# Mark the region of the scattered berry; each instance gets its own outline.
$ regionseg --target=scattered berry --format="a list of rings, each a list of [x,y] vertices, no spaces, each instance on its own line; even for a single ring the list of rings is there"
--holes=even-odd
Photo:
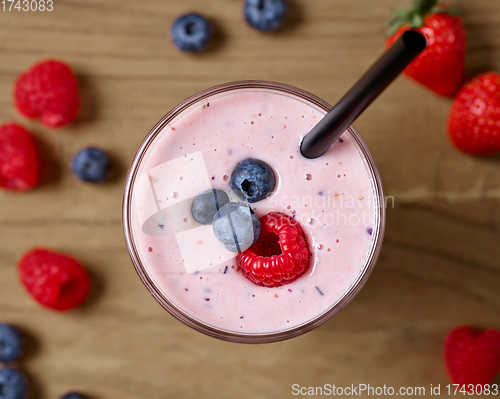
[[[242,204],[231,202],[219,208],[221,209],[214,215],[213,224],[213,230],[215,235],[225,248],[232,252],[239,252],[248,249],[253,243],[260,233],[260,222],[251,210],[249,206]]]
[[[189,13],[179,16],[174,22],[171,28],[171,37],[175,45],[179,50],[187,52],[197,52],[205,49],[208,45],[212,37],[213,31],[211,23],[201,15],[193,13]]]
[[[0,399],[26,399],[28,395],[28,388],[27,381],[25,377],[21,372],[16,369],[10,368],[6,368],[0,369]]]
[[[266,198],[274,190],[276,182],[274,173],[270,166],[264,162],[260,160],[252,158],[248,158],[240,162],[235,168],[231,176],[230,185],[237,195],[251,203],[254,203]]]
[[[74,392],[70,392],[61,397],[60,399],[86,399],[85,397],[78,393]]]
[[[47,60],[36,64],[29,70],[20,75],[15,84],[14,96],[16,105],[20,113],[29,118],[41,118],[41,123],[46,126],[51,127],[61,127],[69,124],[75,120],[79,110],[80,103],[78,83],[75,75],[69,66],[62,62],[54,60]]]
[[[214,219],[214,216],[219,209],[226,204],[230,202],[227,194],[222,190],[211,189],[205,192],[196,197],[193,202],[191,211],[193,216],[195,220],[202,224],[207,225],[211,225]]]
[[[4,323],[0,323],[0,361],[5,363],[14,361],[19,358],[22,354],[24,350],[24,339],[22,333],[16,328],[8,324]]]
[[[266,32],[275,31],[283,25],[287,17],[288,9],[286,0],[246,0],[244,7],[244,15],[247,22],[251,27],[259,31]]]
[[[22,191],[30,189],[34,187],[38,184],[41,170],[39,157],[34,138],[30,132],[20,125],[15,123],[10,123],[0,126],[0,187],[11,190]]]
[[[39,304],[50,309],[58,311],[65,311],[79,306],[86,298],[90,290],[90,280],[86,270],[82,267],[78,261],[64,254],[45,249],[36,248],[26,253],[19,262],[18,269],[21,281],[28,292]]]
[[[500,74],[492,72],[482,74],[466,84],[459,92],[453,101],[448,120],[448,132],[452,141],[457,148],[467,153],[478,155],[486,155],[500,152]]]
[[[495,329],[490,329],[486,331],[466,326],[453,329],[448,335],[445,344],[445,362],[451,379],[454,384],[467,384],[479,385],[490,384],[500,371],[500,331]]]
[[[81,150],[75,155],[71,163],[71,168],[75,176],[80,180],[91,183],[100,183],[107,179],[111,173],[111,164],[108,155],[100,149],[92,147],[88,147]]]
[[[276,287],[291,283],[303,275],[308,268],[311,256],[306,237],[299,223],[292,218],[282,213],[272,212],[260,219],[262,230],[258,241],[251,247],[237,256],[237,262],[246,277],[259,286]]]
[[[464,81],[465,69],[466,30],[461,18],[453,15],[452,11],[441,5],[437,5],[437,0],[416,0],[412,9],[397,10],[395,18],[389,22],[388,38],[386,43],[387,49],[408,29],[417,30],[427,38],[427,47],[404,71],[405,75],[417,81],[436,93],[443,96],[452,97],[458,90]]]

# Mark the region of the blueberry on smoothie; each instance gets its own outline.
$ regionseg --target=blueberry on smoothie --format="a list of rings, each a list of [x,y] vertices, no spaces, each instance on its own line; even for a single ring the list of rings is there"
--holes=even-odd
[[[199,14],[191,13],[190,13],[179,16],[174,22],[171,28],[171,37],[176,47],[180,50],[186,52],[197,52],[206,48],[210,42],[213,32],[212,26],[208,20]]]
[[[60,399],[86,399],[85,397],[78,393],[74,392],[70,392],[61,397]]]
[[[220,208],[229,202],[229,197],[224,191],[220,190],[213,189],[205,192],[199,195],[195,198],[193,202],[191,211],[193,216],[195,220],[202,224],[207,225],[211,225],[214,219],[214,216],[219,209]]]
[[[230,202],[222,207],[215,215],[213,221],[213,230],[216,237],[227,250],[233,252],[239,252],[244,251],[254,244],[260,233],[261,227],[260,222],[255,215],[253,217],[249,206],[239,203]]]
[[[98,148],[89,147],[81,150],[75,155],[71,163],[71,168],[75,176],[80,180],[91,183],[99,183],[107,179],[111,173],[111,164],[108,155]]]
[[[8,324],[4,323],[0,323],[0,362],[5,362],[3,363],[11,362],[19,358],[22,354],[24,350],[24,340],[23,336],[20,331],[16,328]]]
[[[287,16],[288,8],[286,0],[246,0],[244,7],[244,15],[247,22],[254,29],[264,32],[268,32],[276,30],[284,24]]]
[[[15,369],[11,368],[4,368],[0,370],[0,399],[26,399],[28,395],[28,388],[26,379],[23,374],[19,371]]]
[[[246,200],[251,203],[254,203],[266,198],[274,190],[276,183],[275,175],[271,167],[263,161],[253,158],[249,158],[240,162],[235,168],[231,176],[230,183],[231,187],[239,197]]]

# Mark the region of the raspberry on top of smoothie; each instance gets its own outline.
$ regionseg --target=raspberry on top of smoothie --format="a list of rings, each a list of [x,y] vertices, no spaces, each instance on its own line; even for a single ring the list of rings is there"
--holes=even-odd
[[[256,284],[268,287],[277,287],[291,283],[303,275],[308,268],[311,256],[306,237],[299,223],[291,217],[285,214],[277,212],[272,212],[261,218],[262,231],[256,244],[238,255],[237,261],[245,276]]]

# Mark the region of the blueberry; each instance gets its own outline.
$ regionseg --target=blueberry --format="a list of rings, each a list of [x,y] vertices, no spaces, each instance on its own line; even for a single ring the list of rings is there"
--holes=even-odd
[[[212,223],[217,210],[229,202],[229,197],[225,192],[221,190],[217,190],[213,189],[205,192],[196,197],[193,202],[191,211],[193,216],[195,220],[202,224],[207,225],[213,224]]]
[[[91,183],[98,183],[107,179],[111,172],[111,166],[109,158],[102,150],[93,147],[89,147],[83,149],[76,154],[73,159],[71,164],[71,168],[76,177],[83,181]]]
[[[200,15],[192,13],[188,13],[180,16],[174,22],[171,28],[171,37],[175,45],[179,50],[187,52],[195,52],[200,51],[207,47],[211,39],[213,32],[212,26],[208,20]]]
[[[286,0],[245,0],[244,15],[246,20],[251,27],[262,32],[268,32],[273,31],[281,27],[284,23],[287,16],[288,8]]]
[[[257,202],[267,197],[274,189],[276,182],[274,173],[270,166],[264,162],[260,160],[252,158],[248,158],[240,162],[235,168],[231,176],[230,182],[231,188],[233,188],[237,195],[251,203]]]
[[[256,240],[260,234],[261,224],[256,216],[252,217],[252,212],[249,206],[239,203],[230,202],[222,207],[215,215],[213,221],[213,230],[215,235],[225,248],[232,252],[239,252],[244,251],[250,247]]]
[[[60,399],[85,399],[85,397],[78,393],[74,392],[70,392],[61,397]]]
[[[28,391],[27,382],[23,374],[19,371],[15,369],[11,368],[4,368],[0,370],[0,399],[23,399],[27,398]]]
[[[0,362],[11,362],[15,360],[20,357],[24,350],[24,339],[20,331],[14,327],[8,324],[0,323]]]

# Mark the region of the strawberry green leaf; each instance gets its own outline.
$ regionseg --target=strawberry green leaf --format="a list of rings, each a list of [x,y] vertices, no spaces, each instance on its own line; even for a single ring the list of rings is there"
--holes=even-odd
[[[395,16],[386,24],[387,29],[386,33],[387,37],[393,35],[401,26],[408,25],[413,29],[422,27],[425,23],[424,19],[428,14],[437,13],[445,13],[451,15],[457,15],[457,9],[449,9],[437,4],[439,0],[413,0],[412,7],[411,9],[404,9],[396,10],[393,12]]]
[[[410,26],[413,29],[422,27],[424,25],[424,21],[421,15],[419,14],[414,14],[411,21]]]
[[[406,19],[412,14],[413,10],[411,9],[401,9],[397,10],[394,10],[393,12],[397,18]]]
[[[395,34],[402,25],[398,23],[394,23],[390,25],[390,26],[386,31],[386,36],[389,37]]]

